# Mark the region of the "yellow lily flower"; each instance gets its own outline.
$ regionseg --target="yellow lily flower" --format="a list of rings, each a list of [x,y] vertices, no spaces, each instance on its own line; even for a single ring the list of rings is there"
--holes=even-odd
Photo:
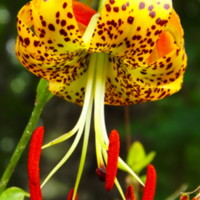
[[[55,172],[69,157],[76,147],[84,131],[84,139],[83,150],[77,179],[74,190],[74,195],[76,194],[83,168],[87,149],[92,110],[94,102],[94,118],[96,141],[96,151],[98,168],[107,163],[107,152],[109,140],[107,135],[104,118],[104,104],[115,105],[126,105],[149,101],[159,100],[180,90],[186,66],[187,58],[184,47],[183,31],[180,22],[179,18],[173,8],[171,0],[134,0],[130,1],[126,0],[104,0],[99,12],[98,12],[77,1],[71,0],[33,0],[22,8],[18,14],[17,26],[18,32],[18,36],[16,44],[16,54],[22,64],[31,72],[49,81],[49,90],[54,94],[60,96],[66,100],[83,106],[82,112],[78,121],[74,128],[68,133],[44,146],[47,147],[67,139],[77,133],[74,142],[66,155],[50,174],[47,178],[47,181]],[[133,171],[119,158],[118,162],[118,166],[132,174],[141,184],[143,184]],[[125,198],[116,179],[115,182],[123,198]]]

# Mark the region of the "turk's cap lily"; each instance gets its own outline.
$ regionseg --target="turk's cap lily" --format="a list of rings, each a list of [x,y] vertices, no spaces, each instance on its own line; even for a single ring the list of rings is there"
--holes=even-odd
[[[119,152],[113,154],[113,145],[119,150],[118,134],[114,130],[114,139],[108,138],[104,118],[104,103],[112,105],[124,105],[161,99],[178,91],[181,87],[187,59],[184,47],[183,31],[178,16],[172,6],[171,0],[153,1],[145,0],[141,1],[135,0],[130,1],[120,0],[105,0],[99,13],[78,1],[70,0],[32,0],[19,11],[17,19],[18,38],[16,44],[16,53],[21,63],[31,72],[49,81],[49,88],[52,93],[62,97],[67,100],[83,106],[79,120],[72,130],[44,146],[45,148],[66,140],[77,133],[73,142],[66,154],[45,179],[41,188],[50,178],[69,158],[76,148],[83,135],[83,146],[80,158],[80,163],[72,196],[75,200],[85,161],[88,144],[92,111],[94,107],[95,142],[98,172],[106,182],[106,189],[111,190],[114,182],[124,200],[124,195],[116,176],[117,168],[122,169],[132,175],[140,184],[144,185],[139,178],[119,156]],[[102,171],[105,166],[106,172]],[[110,168],[114,169],[111,174]]]
[[[96,70],[91,76],[89,70],[90,67],[97,68],[106,64],[105,70],[100,75],[104,76],[105,92],[105,103],[113,105],[126,105],[136,103],[161,99],[174,93],[180,90],[187,61],[184,46],[183,32],[179,18],[172,6],[171,0],[153,1],[142,1],[106,0],[99,13],[77,1],[67,0],[33,0],[22,8],[18,15],[17,25],[18,29],[18,37],[16,45],[16,53],[21,63],[29,70],[33,73],[49,81],[50,89],[53,93],[60,96],[69,101],[80,104],[83,103],[86,88],[87,80],[98,75]],[[104,54],[98,61],[98,66],[94,63],[90,65],[92,57],[97,54]]]

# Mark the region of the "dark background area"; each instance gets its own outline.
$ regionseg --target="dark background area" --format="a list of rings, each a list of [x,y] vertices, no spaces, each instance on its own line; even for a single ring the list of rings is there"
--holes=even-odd
[[[180,16],[185,33],[185,42],[188,59],[188,65],[182,90],[178,93],[161,101],[129,106],[131,124],[131,137],[132,141],[138,140],[142,142],[147,152],[155,150],[157,154],[153,163],[157,169],[158,177],[156,200],[166,199],[183,184],[188,184],[188,190],[192,190],[200,184],[200,84],[200,69],[199,65],[200,61],[200,0],[174,0],[174,7]],[[0,174],[2,174],[22,133],[32,111],[35,97],[35,91],[39,78],[33,75],[23,68],[16,58],[13,50],[16,36],[16,16],[18,11],[27,1],[23,0],[17,1],[0,0],[0,90],[1,94],[0,99]],[[45,141],[48,141],[71,129],[78,119],[81,109],[79,106],[67,102],[55,96],[46,106],[39,123],[44,125],[46,130]],[[109,193],[105,192],[103,184],[98,181],[95,175],[96,161],[94,151],[93,130],[92,128],[88,155],[84,173],[80,186],[79,195],[81,200],[98,199],[114,199],[114,196],[119,196],[115,190]],[[45,199],[52,200],[64,199],[70,188],[73,187],[75,181],[80,152],[78,150],[44,188],[43,192]],[[62,144],[48,149],[43,152],[41,170],[42,177],[43,179],[65,153],[72,141],[72,139]],[[108,131],[114,128],[119,130],[121,133],[125,133],[124,118],[124,107],[118,107],[106,106],[106,123]],[[25,152],[10,182],[10,186],[14,185],[27,189],[27,179],[26,170],[27,152]],[[125,135],[121,134],[122,144],[121,155],[124,159],[127,153],[125,139]],[[124,172],[120,183],[124,184]]]

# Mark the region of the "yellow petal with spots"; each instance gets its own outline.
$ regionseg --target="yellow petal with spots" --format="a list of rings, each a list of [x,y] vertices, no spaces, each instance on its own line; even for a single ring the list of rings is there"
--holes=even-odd
[[[72,0],[65,1],[67,0],[50,0],[46,1],[42,0],[35,0],[31,2],[32,7],[33,25],[35,33],[39,37],[41,41],[48,45],[56,52],[61,52],[65,53],[67,51],[74,51],[84,49],[84,45],[82,39],[81,32],[79,31],[79,27],[74,15],[72,5]]]
[[[55,51],[55,48],[51,48],[51,45],[44,43],[41,39],[33,30],[33,20],[34,18],[32,14],[32,7],[33,1],[23,7],[20,11],[18,15],[17,25],[18,29],[18,37],[16,43],[15,50],[16,48],[16,53],[20,61],[28,70],[37,75],[52,82],[56,82],[66,84],[68,84],[83,75],[87,69],[83,62],[83,61],[88,54],[80,48],[78,48],[72,52],[71,50],[69,51],[65,50],[65,54],[61,51]]]
[[[118,57],[111,57],[110,62],[109,70],[107,75],[106,92],[106,103],[114,105],[125,105],[142,102],[158,100],[170,95],[180,90],[182,86],[183,79],[183,75],[185,71],[187,61],[187,57],[184,48],[183,31],[180,25],[180,21],[177,15],[173,9],[172,15],[167,25],[161,34],[159,39],[156,44],[151,55],[147,60],[147,62],[131,70],[131,66],[127,66],[128,64]]]
[[[65,73],[70,74],[76,74],[76,69],[81,66],[86,70],[77,76],[75,76],[76,78],[75,80],[72,76],[71,79],[71,80],[66,83],[60,82],[49,82],[49,90],[54,94],[68,101],[81,105],[83,104],[83,102],[85,94],[86,86],[88,75],[88,56],[84,56],[83,58],[76,62],[73,63],[75,64],[70,66],[67,68],[73,71],[73,73],[70,73],[70,71],[66,71]]]
[[[124,62],[128,62],[129,58],[132,58],[132,68],[142,63],[148,58],[152,51],[162,31],[165,27],[168,21],[172,9],[172,5],[171,0],[164,0],[160,1],[154,0],[135,0],[131,1],[119,0],[106,0],[101,12],[93,37],[91,41],[90,51],[93,52],[93,51],[109,53],[115,56],[119,56],[124,59]]]

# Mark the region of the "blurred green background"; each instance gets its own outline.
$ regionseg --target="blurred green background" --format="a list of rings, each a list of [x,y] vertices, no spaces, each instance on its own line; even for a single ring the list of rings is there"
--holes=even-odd
[[[200,61],[200,0],[174,0],[174,7],[180,16],[185,33],[185,42],[188,59],[188,67],[186,71],[183,88],[179,93],[160,101],[136,105],[129,107],[131,132],[131,141],[140,140],[148,152],[154,149],[157,153],[153,163],[157,169],[158,175],[158,183],[156,196],[156,200],[166,199],[183,184],[188,184],[188,190],[192,190],[200,184],[200,77],[200,69],[199,65]],[[30,116],[33,107],[35,95],[35,90],[39,79],[23,68],[16,58],[13,50],[16,36],[16,16],[18,11],[27,1],[23,0],[17,1],[0,0],[0,89],[1,93],[0,102],[0,174],[2,174]],[[45,126],[46,130],[45,141],[48,141],[71,129],[74,125],[80,114],[81,108],[56,97],[54,97],[45,108],[39,123]],[[85,200],[94,199],[98,200],[105,199],[114,199],[113,195],[120,198],[116,190],[108,193],[104,191],[103,184],[99,182],[95,174],[96,162],[94,153],[93,130],[91,130],[91,136],[89,150],[85,169],[79,191],[80,200]],[[76,171],[79,161],[80,151],[77,151],[70,159],[44,188],[44,199],[53,200],[65,199],[67,193],[74,183],[77,171]],[[124,107],[118,107],[106,106],[106,122],[108,131],[114,128],[120,130],[122,143],[121,156],[125,159],[127,154],[124,119]],[[43,153],[41,169],[43,179],[64,154],[71,143],[71,140],[62,144],[44,151]],[[26,170],[27,152],[25,152],[17,167],[9,185],[14,185],[27,189],[27,179]],[[122,186],[124,184],[124,173],[120,174]]]

